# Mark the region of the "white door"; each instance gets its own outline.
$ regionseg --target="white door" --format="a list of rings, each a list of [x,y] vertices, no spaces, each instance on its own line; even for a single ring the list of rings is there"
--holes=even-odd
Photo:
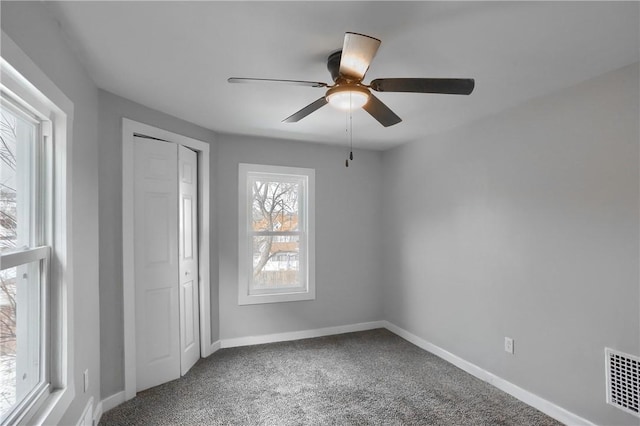
[[[134,191],[134,235],[136,334],[136,388],[140,391],[180,377],[180,367],[178,275],[178,230],[177,145],[170,143],[136,137],[134,152],[135,160]]]
[[[197,156],[195,152],[182,146],[178,146],[179,200],[179,236],[180,328],[181,372],[183,376],[195,363],[200,357],[199,316],[198,261],[197,205]]]

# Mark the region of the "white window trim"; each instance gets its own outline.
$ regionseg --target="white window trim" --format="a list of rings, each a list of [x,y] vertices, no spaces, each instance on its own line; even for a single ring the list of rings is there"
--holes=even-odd
[[[291,167],[240,163],[238,169],[238,234],[239,238],[238,245],[238,305],[244,305],[311,300],[316,299],[315,276],[315,170],[308,168]],[[249,294],[250,249],[249,243],[248,220],[250,212],[248,173],[259,173],[303,176],[307,178],[305,221],[307,229],[305,250],[306,258],[306,287],[304,291],[297,290],[286,292],[259,294]]]
[[[53,247],[50,265],[49,302],[49,331],[47,343],[50,357],[49,380],[50,386],[46,387],[30,407],[23,412],[21,417],[13,419],[17,424],[58,424],[75,397],[73,351],[74,334],[73,329],[74,310],[73,301],[73,270],[71,236],[73,225],[71,210],[71,163],[72,143],[70,130],[73,126],[74,105],[22,50],[2,31],[2,51],[0,59],[0,87],[15,100],[21,100],[27,108],[51,123],[51,132],[55,146],[51,154],[54,172],[48,169],[50,186],[47,190],[48,194],[55,193],[55,197],[47,214],[50,227],[44,240]]]

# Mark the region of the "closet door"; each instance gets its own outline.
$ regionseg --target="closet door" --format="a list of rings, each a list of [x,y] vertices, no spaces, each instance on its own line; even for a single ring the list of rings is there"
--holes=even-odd
[[[198,248],[197,214],[198,208],[197,191],[197,156],[195,152],[182,146],[178,146],[179,199],[179,238],[180,320],[181,375],[184,375],[197,361],[200,357],[199,325]]]
[[[136,374],[137,392],[180,377],[179,281],[178,242],[178,150],[175,144],[136,137],[134,151],[135,158],[134,229],[136,336]]]

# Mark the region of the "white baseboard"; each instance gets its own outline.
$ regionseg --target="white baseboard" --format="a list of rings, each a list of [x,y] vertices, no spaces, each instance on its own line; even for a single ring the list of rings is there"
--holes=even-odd
[[[216,341],[211,344],[209,354],[210,355],[216,352],[220,349],[221,349],[221,341],[219,340]]]
[[[308,330],[253,336],[225,339],[220,339],[221,348],[226,348],[278,342],[304,339],[353,332],[368,330],[385,327],[385,321],[374,321],[369,322]]]
[[[468,373],[513,396],[523,402],[533,407],[555,419],[567,425],[576,425],[595,426],[593,423],[557,405],[534,394],[469,362],[401,328],[387,321],[382,321],[387,329],[400,337],[456,366]]]
[[[202,354],[201,354],[203,358],[205,358],[211,355],[217,351],[221,348],[221,342],[222,341],[218,340],[214,342],[209,346],[204,348],[203,349]]]
[[[113,408],[125,402],[126,400],[126,396],[124,390],[108,397],[104,399],[98,404],[94,413],[94,425],[98,425],[99,422],[103,413],[108,411]]]
[[[90,397],[79,419],[76,424],[78,426],[93,426],[94,422],[93,411],[93,406],[94,398]]]
[[[102,401],[97,404],[93,414],[93,425],[96,426],[99,424],[101,417],[103,413],[103,405]]]

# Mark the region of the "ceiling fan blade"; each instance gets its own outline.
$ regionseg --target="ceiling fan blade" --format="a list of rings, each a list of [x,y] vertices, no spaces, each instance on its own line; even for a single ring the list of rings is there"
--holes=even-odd
[[[385,105],[385,104],[372,94],[370,94],[369,100],[363,107],[364,111],[365,110],[385,127],[388,127],[397,124],[403,120]]]
[[[328,87],[328,84],[321,82],[304,81],[292,80],[268,79],[250,78],[237,78],[233,77],[228,79],[228,83],[273,83],[293,85],[303,86],[310,87]]]
[[[385,78],[372,80],[369,86],[374,90],[380,92],[402,92],[425,93],[454,94],[468,95],[473,91],[475,84],[474,79],[436,78]]]
[[[362,80],[370,65],[381,43],[378,39],[358,33],[346,32],[342,50],[339,72],[342,77],[352,80]]]
[[[324,96],[303,108],[297,112],[290,116],[284,119],[283,121],[288,123],[297,122],[325,105],[328,103]]]

